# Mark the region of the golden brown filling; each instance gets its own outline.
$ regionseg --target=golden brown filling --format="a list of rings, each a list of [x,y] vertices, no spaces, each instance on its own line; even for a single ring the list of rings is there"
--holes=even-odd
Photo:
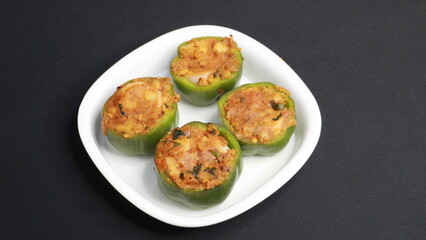
[[[176,61],[173,62],[171,67],[173,72],[178,75],[185,77],[201,86],[205,86],[215,81],[226,79],[230,77],[234,73],[240,71],[240,64],[235,54],[235,50],[239,50],[236,43],[233,41],[232,36],[223,38],[223,40],[218,40],[213,38],[195,39],[190,40],[189,43],[180,48],[180,58]]]
[[[162,173],[166,173],[169,177],[168,181],[173,181],[179,188],[186,189],[203,190],[213,188],[223,183],[223,182],[233,170],[235,166],[234,162],[235,150],[228,147],[228,143],[224,137],[220,136],[218,131],[215,126],[210,124],[207,131],[197,127],[186,125],[171,132],[163,138],[157,146],[155,158],[155,162],[158,170]]]
[[[180,96],[173,91],[171,81],[167,78],[138,78],[125,83],[118,87],[114,94],[109,98],[104,107],[102,126],[105,135],[107,129],[112,130],[125,137],[131,137],[135,135],[144,134],[148,133],[151,129],[154,126],[160,121],[162,116],[170,109],[172,103],[179,102]]]
[[[238,139],[243,141],[255,143],[259,142],[264,144],[269,142],[276,137],[283,133],[288,127],[296,125],[295,112],[287,107],[289,95],[288,91],[282,88],[278,87],[279,91],[269,87],[253,87],[251,88],[244,88],[231,94],[225,104],[226,117],[231,125],[231,130]]]

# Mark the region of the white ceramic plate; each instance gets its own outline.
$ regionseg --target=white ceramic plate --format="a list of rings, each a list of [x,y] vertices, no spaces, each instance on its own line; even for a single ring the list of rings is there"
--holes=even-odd
[[[153,217],[169,224],[184,227],[198,227],[212,225],[232,218],[246,211],[262,201],[286,183],[305,163],[313,151],[319,139],[321,127],[321,118],[319,108],[313,96],[307,87],[292,69],[278,56],[266,47],[252,38],[235,30],[218,26],[200,25],[179,29],[161,36],[141,46],[120,60],[101,76],[91,87],[86,94],[80,106],[78,117],[78,126],[81,139],[88,153],[96,166],[113,187],[138,208]],[[295,132],[286,148],[272,157],[244,157],[242,173],[228,198],[218,206],[203,210],[193,210],[167,199],[160,190],[157,184],[152,156],[148,157],[130,157],[122,154],[113,147],[102,133],[100,127],[102,106],[107,99],[115,91],[116,87],[128,80],[139,77],[148,76],[170,77],[168,70],[170,62],[176,55],[177,46],[181,43],[195,37],[204,36],[227,36],[232,35],[242,50],[244,59],[243,75],[239,85],[252,82],[268,81],[289,89],[296,104],[296,110],[298,122]],[[180,121],[179,126],[191,121],[213,122],[218,123],[216,105],[205,107],[195,107],[183,99],[179,104]]]

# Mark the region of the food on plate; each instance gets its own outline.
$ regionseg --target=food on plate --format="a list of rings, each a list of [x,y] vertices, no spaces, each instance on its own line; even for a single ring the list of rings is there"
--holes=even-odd
[[[227,128],[211,123],[203,123],[194,121],[171,131],[161,139],[156,148],[155,159],[156,172],[159,185],[164,194],[169,198],[192,208],[199,209],[210,207],[218,204],[224,201],[229,194],[240,174],[242,169],[241,150],[237,140]]]
[[[116,92],[105,102],[102,112],[102,128],[104,133],[108,138],[112,145],[122,152],[129,155],[144,155],[154,153],[156,144],[170,130],[177,126],[178,122],[178,103],[181,97],[176,93],[172,84],[169,78],[149,77],[132,79],[116,88]]]
[[[243,68],[243,58],[241,54],[241,50],[231,36],[229,37],[203,37],[195,38],[183,43],[178,46],[177,55],[172,61],[170,68],[170,73],[177,87],[185,98],[193,104],[203,106],[212,104],[221,96],[225,93],[233,89],[239,81],[241,77]]]
[[[233,133],[240,143],[243,155],[272,155],[284,148],[288,142],[295,129],[297,123],[295,109],[295,104],[288,90],[274,84],[267,82],[261,82],[259,83],[245,84],[225,94],[218,102],[218,109],[221,121]]]

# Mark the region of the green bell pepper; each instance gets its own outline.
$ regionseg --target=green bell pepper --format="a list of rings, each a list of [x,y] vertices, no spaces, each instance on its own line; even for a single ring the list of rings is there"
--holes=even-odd
[[[195,209],[204,209],[219,204],[225,200],[230,193],[236,181],[239,177],[242,170],[241,149],[237,140],[229,130],[222,126],[214,124],[219,131],[219,135],[224,137],[227,140],[229,149],[235,149],[234,167],[230,169],[232,171],[222,184],[210,189],[206,190],[183,189],[178,187],[169,177],[166,172],[160,172],[156,166],[157,181],[158,181],[160,188],[167,198],[180,203],[188,207]],[[208,124],[195,121],[187,124],[188,125],[197,127],[207,131]]]
[[[247,156],[256,155],[261,155],[265,156],[272,155],[282,150],[288,143],[291,137],[295,130],[295,126],[290,126],[282,133],[267,143],[255,143],[247,141],[237,138],[242,150],[242,154]],[[268,82],[261,82],[259,83],[245,84],[229,92],[220,98],[217,104],[220,119],[226,128],[233,129],[229,121],[226,116],[225,104],[233,92],[246,88],[259,87],[267,87],[272,88],[277,91],[284,91],[280,89],[281,88],[273,84]],[[295,111],[295,104],[292,98],[289,95],[284,107]]]
[[[205,86],[201,86],[197,83],[193,82],[186,77],[178,74],[173,71],[172,67],[170,67],[170,73],[177,87],[185,98],[191,103],[195,105],[204,106],[210,105],[216,101],[221,96],[235,87],[241,79],[243,67],[243,57],[240,50],[237,47],[231,50],[235,55],[240,65],[239,71],[232,73],[231,76],[225,79],[217,80]],[[183,43],[178,46],[177,55],[172,61],[171,66],[175,62],[181,59],[181,48],[189,43],[189,41]],[[225,39],[222,37],[200,37],[196,40],[211,38],[219,40]]]
[[[130,137],[124,137],[123,135],[112,129],[105,129],[106,135],[111,144],[117,149],[123,153],[129,155],[151,155],[155,152],[155,148],[160,139],[169,131],[174,128],[178,125],[179,118],[178,113],[178,106],[176,101],[168,106],[167,110],[158,122],[153,126],[151,128],[149,132],[145,134],[140,134]],[[174,90],[172,83],[171,88],[168,92],[171,94],[176,94]],[[107,103],[105,103],[102,112],[102,116],[105,111],[105,107]],[[131,80],[122,85],[123,86],[129,83],[134,80]]]

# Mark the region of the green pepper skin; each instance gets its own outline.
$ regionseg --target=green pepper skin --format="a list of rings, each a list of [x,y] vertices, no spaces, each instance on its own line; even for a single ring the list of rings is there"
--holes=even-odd
[[[193,209],[205,209],[222,203],[230,193],[236,181],[239,177],[242,170],[241,149],[237,140],[229,130],[222,126],[216,124],[216,126],[220,133],[228,142],[229,147],[236,150],[234,170],[224,182],[220,185],[208,190],[201,190],[181,189],[172,181],[170,181],[167,174],[159,172],[157,168],[156,169],[157,180],[161,189],[165,196],[174,201],[182,203],[184,205]],[[207,125],[208,124],[194,121],[187,124],[190,125],[199,127],[203,129],[207,129]]]
[[[170,110],[163,116],[161,121],[147,134],[134,136],[135,137],[125,138],[116,132],[112,130],[106,130],[108,139],[113,146],[123,153],[129,155],[151,155],[155,152],[155,148],[157,144],[164,135],[169,131],[174,128],[178,125],[178,107],[176,103],[173,103]]]
[[[200,86],[194,83],[188,79],[184,77],[178,75],[173,72],[171,63],[170,67],[170,73],[174,82],[176,86],[185,98],[191,103],[195,105],[202,106],[206,106],[212,104],[224,94],[229,91],[233,89],[239,82],[241,78],[243,69],[243,57],[241,53],[238,49],[236,49],[233,51],[237,58],[240,63],[240,70],[232,74],[229,78],[214,82],[206,86]],[[189,41],[183,43],[178,46],[177,55],[172,61],[172,63],[180,59],[180,48],[185,45],[189,44]],[[221,41],[224,37],[201,37],[197,39],[213,38]]]
[[[125,138],[120,134],[115,131],[110,129],[106,129],[106,134],[108,139],[113,146],[121,152],[127,155],[151,155],[155,152],[155,148],[160,139],[169,131],[177,126],[179,121],[178,106],[177,102],[170,105],[170,110],[168,111],[162,116],[160,121],[146,134],[142,134],[131,137]],[[174,88],[172,84],[172,89],[168,92],[171,94],[175,94]],[[102,112],[102,116],[104,112],[106,104],[109,99],[105,103]],[[125,84],[130,82],[134,80],[129,80]]]
[[[285,131],[281,134],[266,144],[258,143],[254,143],[248,142],[238,139],[242,150],[242,154],[246,156],[258,155],[267,156],[273,155],[278,152],[282,150],[288,143],[291,137],[295,130],[295,126],[291,126]],[[232,130],[230,122],[226,119],[225,105],[229,96],[234,92],[244,88],[261,87],[270,87],[274,88],[278,91],[280,90],[276,89],[274,84],[267,82],[261,82],[259,83],[245,84],[229,92],[220,98],[217,104],[220,119],[224,125],[224,126]],[[286,107],[295,110],[295,104],[292,98],[289,96],[289,101]]]

